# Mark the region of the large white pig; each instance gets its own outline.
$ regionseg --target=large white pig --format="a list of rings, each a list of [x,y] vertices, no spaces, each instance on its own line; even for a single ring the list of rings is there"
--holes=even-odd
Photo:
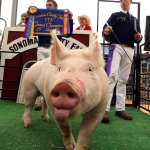
[[[22,120],[23,120],[24,127],[28,128],[31,124],[31,114],[33,106],[37,96],[42,95],[45,97],[45,101],[47,101],[43,103],[43,120],[49,121],[47,105],[49,106],[61,129],[63,138],[64,145],[67,150],[84,150],[88,149],[88,144],[89,138],[99,124],[103,117],[107,103],[108,97],[108,81],[107,76],[104,70],[104,62],[100,45],[96,39],[93,42],[88,48],[84,49],[71,50],[67,50],[63,45],[57,38],[55,34],[53,34],[53,45],[51,48],[51,57],[38,62],[31,66],[27,72],[24,79],[24,84],[25,110]],[[71,127],[69,122],[69,118],[74,117],[79,115],[83,115],[83,120],[81,124],[78,136],[76,143],[72,134]]]

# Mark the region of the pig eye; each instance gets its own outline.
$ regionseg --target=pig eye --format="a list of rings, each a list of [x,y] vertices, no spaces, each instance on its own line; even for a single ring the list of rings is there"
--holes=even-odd
[[[86,64],[84,70],[84,71],[88,72],[86,71],[90,72],[93,72],[94,68],[94,66],[93,65],[89,63],[90,64]]]
[[[88,64],[87,69],[87,71],[92,72],[94,70],[94,66],[93,66],[90,64]]]
[[[93,67],[89,67],[87,71],[91,71],[89,72],[93,71]]]

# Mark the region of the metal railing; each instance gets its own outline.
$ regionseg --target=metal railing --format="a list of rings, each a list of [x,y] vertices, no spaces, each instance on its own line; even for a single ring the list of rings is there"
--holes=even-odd
[[[140,109],[141,109],[148,113],[149,115],[150,113],[150,54],[149,52],[145,52],[145,53],[141,55],[140,62],[140,73],[141,77],[140,80],[140,103],[139,105]],[[141,46],[141,47],[145,45],[144,44],[142,45]]]
[[[7,25],[7,23],[5,19],[1,18],[0,17],[0,22],[1,26],[0,27],[1,33],[0,37],[1,35],[0,42],[0,50],[1,50],[4,36],[4,30]],[[1,51],[0,53],[0,59],[1,57]],[[3,23],[2,24],[2,22],[3,22]],[[2,25],[3,24],[5,25]]]

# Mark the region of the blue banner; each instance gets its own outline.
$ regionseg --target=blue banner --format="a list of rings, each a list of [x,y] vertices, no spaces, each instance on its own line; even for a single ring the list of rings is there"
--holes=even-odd
[[[58,10],[52,9],[38,9],[37,13],[34,16],[34,35],[47,35],[51,33],[53,31],[51,30],[56,30],[56,33],[59,34],[69,34],[70,28],[69,19],[69,15],[65,13],[64,14],[64,10],[56,9]]]

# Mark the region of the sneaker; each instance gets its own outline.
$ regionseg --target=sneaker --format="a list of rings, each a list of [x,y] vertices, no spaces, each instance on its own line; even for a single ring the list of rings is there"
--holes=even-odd
[[[132,120],[134,118],[128,114],[124,111],[116,111],[115,115],[125,120]]]
[[[102,120],[102,123],[109,123],[110,121],[109,116],[109,112],[107,111],[106,110]]]

